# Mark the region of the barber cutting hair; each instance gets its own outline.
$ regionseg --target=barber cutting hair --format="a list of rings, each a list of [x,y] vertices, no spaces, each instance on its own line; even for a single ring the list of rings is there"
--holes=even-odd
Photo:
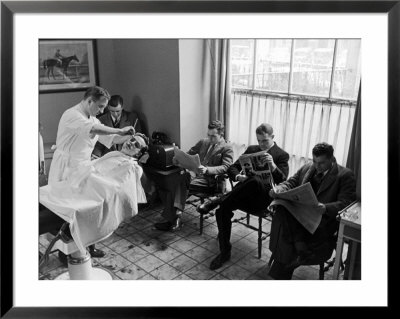
[[[103,88],[96,86],[90,88],[86,91],[82,100],[76,105],[66,110],[61,117],[58,128],[56,142],[56,148],[50,168],[49,175],[49,186],[57,182],[67,180],[74,170],[81,166],[90,164],[91,154],[97,141],[109,148],[114,144],[121,144],[131,139],[135,131],[133,127],[129,126],[122,128],[113,128],[102,125],[95,115],[103,112],[110,98],[110,94]],[[106,253],[95,249],[93,244],[89,249],[92,257],[103,257]]]

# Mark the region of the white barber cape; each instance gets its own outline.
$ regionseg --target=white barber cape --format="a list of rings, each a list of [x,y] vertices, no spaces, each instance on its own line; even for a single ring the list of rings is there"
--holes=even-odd
[[[71,234],[79,250],[83,252],[87,246],[102,240],[112,234],[123,220],[133,217],[138,213],[138,203],[146,203],[146,197],[140,181],[143,171],[136,160],[118,151],[113,151],[100,158],[83,165],[78,166],[67,180],[54,183],[40,188],[40,203],[65,220],[70,223]]]
[[[49,184],[67,179],[71,173],[80,165],[87,165],[90,161],[93,150],[97,141],[101,142],[108,148],[110,148],[115,135],[103,135],[91,134],[90,131],[95,124],[104,125],[95,117],[86,115],[83,111],[83,106],[79,103],[64,112],[60,120],[57,133],[56,147],[50,167],[49,176]]]

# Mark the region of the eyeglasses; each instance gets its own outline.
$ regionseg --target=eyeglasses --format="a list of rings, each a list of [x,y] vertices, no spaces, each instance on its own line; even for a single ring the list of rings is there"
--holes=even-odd
[[[142,146],[140,142],[136,140],[136,138],[134,137],[129,141],[128,146],[130,148],[134,147],[140,149]]]

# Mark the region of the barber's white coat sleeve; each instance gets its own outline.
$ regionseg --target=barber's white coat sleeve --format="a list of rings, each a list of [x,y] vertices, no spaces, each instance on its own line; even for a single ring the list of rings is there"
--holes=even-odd
[[[43,139],[40,133],[39,134],[39,160],[40,162],[44,162],[44,146]]]
[[[62,122],[62,126],[68,131],[68,130],[72,131],[76,134],[87,136],[91,133],[90,132],[95,124],[101,124],[99,120],[92,121],[90,118],[85,118],[79,114],[78,116],[76,112],[76,111],[71,109],[71,111],[68,110],[63,116],[60,122],[60,125]]]

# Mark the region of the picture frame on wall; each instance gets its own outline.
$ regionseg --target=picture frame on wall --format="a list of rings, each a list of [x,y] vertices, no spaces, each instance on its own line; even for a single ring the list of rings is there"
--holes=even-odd
[[[97,84],[95,40],[75,40],[63,39],[61,40],[39,40],[39,93],[84,90]]]
[[[160,1],[159,2],[127,1],[92,1],[54,2],[31,1],[29,2],[7,1],[1,5],[1,26],[3,30],[1,37],[1,93],[2,117],[1,121],[2,149],[1,187],[8,192],[1,202],[1,252],[2,277],[1,282],[1,316],[27,318],[33,317],[50,318],[100,318],[117,317],[121,318],[148,317],[189,317],[193,315],[193,311],[207,313],[219,310],[215,305],[221,305],[220,310],[225,312],[227,307],[218,300],[210,298],[208,294],[223,291],[215,288],[198,289],[199,293],[208,298],[202,298],[187,292],[178,298],[170,292],[164,295],[171,295],[179,302],[186,297],[192,301],[194,305],[211,304],[214,308],[203,307],[195,309],[178,305],[166,303],[163,298],[152,298],[137,307],[137,298],[157,293],[157,289],[150,289],[143,282],[115,282],[108,285],[102,282],[72,283],[61,283],[62,288],[57,289],[55,282],[37,280],[36,272],[30,281],[20,280],[21,272],[17,267],[21,260],[29,262],[29,267],[23,266],[25,273],[35,268],[37,258],[34,264],[27,258],[28,252],[37,257],[36,250],[29,252],[24,244],[33,240],[23,232],[16,232],[21,224],[16,217],[21,209],[20,203],[28,201],[30,193],[37,197],[37,192],[33,191],[18,198],[17,190],[23,183],[14,180],[23,176],[21,169],[36,161],[27,160],[26,154],[37,157],[35,145],[31,146],[34,151],[28,153],[29,141],[24,143],[16,143],[17,133],[22,132],[24,137],[37,136],[37,123],[28,116],[24,116],[33,123],[31,129],[21,125],[21,117],[17,118],[14,114],[18,102],[22,110],[27,102],[34,104],[35,100],[31,98],[35,94],[23,95],[15,91],[16,84],[9,80],[15,78],[14,69],[18,65],[17,60],[28,56],[25,45],[23,55],[19,55],[22,47],[15,46],[14,33],[14,20],[32,13],[44,13],[56,16],[60,14],[105,12],[116,15],[130,12],[139,15],[149,13],[180,13],[185,14],[206,13],[204,20],[217,12],[254,14],[265,13],[312,13],[316,15],[330,13],[375,13],[388,15],[388,101],[383,102],[379,112],[388,111],[388,129],[380,126],[377,131],[388,131],[388,140],[381,140],[379,144],[388,144],[388,172],[393,176],[398,176],[399,150],[398,146],[399,132],[398,122],[400,93],[398,89],[400,56],[400,1],[216,1],[211,4],[207,1]],[[335,305],[332,300],[344,305],[364,305],[356,303],[363,298],[368,299],[368,290],[363,294],[346,298],[331,299],[327,297],[332,293],[332,289],[326,289],[326,293],[321,295],[331,306]],[[89,293],[72,307],[70,300],[81,292],[85,292],[86,286],[110,299],[115,296],[115,303],[102,303]],[[77,91],[86,89],[84,82],[81,87],[61,82],[60,86],[39,87],[40,93]],[[27,290],[32,297],[37,296],[47,302],[50,296],[56,296],[59,303],[55,306],[49,306],[22,299],[20,294]],[[383,216],[393,209],[398,178],[390,178],[388,184],[389,192],[388,201],[389,207],[387,211],[383,202]],[[100,67],[97,73],[96,43],[92,41],[93,47],[94,83],[105,78]],[[120,300],[125,294],[120,291],[127,285],[134,292],[129,296],[131,304],[123,304]],[[286,299],[295,287],[282,284],[285,291],[282,299],[288,309],[294,309]],[[259,283],[254,295],[262,295],[261,289],[276,288],[272,282]],[[50,104],[58,100],[57,94],[42,94],[37,100],[43,99]],[[350,283],[340,283],[346,289],[360,286],[371,277],[362,281]],[[235,313],[247,314],[250,308],[235,307]],[[271,297],[267,298],[261,308],[267,307],[272,297],[280,296],[275,290]],[[76,293],[67,296],[67,288],[75,284]],[[27,214],[24,210],[24,223],[29,224],[26,218],[36,218],[34,214]],[[242,294],[241,298],[233,300],[240,307],[246,294]],[[380,283],[386,283],[387,279],[377,272]],[[36,188],[37,182],[25,178],[24,184],[31,183]],[[72,100],[76,99],[75,94],[61,94]],[[49,289],[43,294],[38,293],[37,287]],[[16,278],[24,283],[24,287],[18,286]],[[32,81],[32,86],[37,94],[37,84]],[[170,288],[172,283],[165,282],[165,288]],[[19,156],[18,149],[23,149],[23,156]],[[375,291],[384,291],[380,285]],[[99,52],[103,52],[103,48],[98,44]],[[37,65],[36,56],[31,63]],[[161,306],[153,304],[162,300]],[[370,65],[371,72],[377,71]],[[36,231],[37,227],[29,227]],[[300,285],[298,280],[294,285]],[[54,56],[55,50],[49,57]]]

